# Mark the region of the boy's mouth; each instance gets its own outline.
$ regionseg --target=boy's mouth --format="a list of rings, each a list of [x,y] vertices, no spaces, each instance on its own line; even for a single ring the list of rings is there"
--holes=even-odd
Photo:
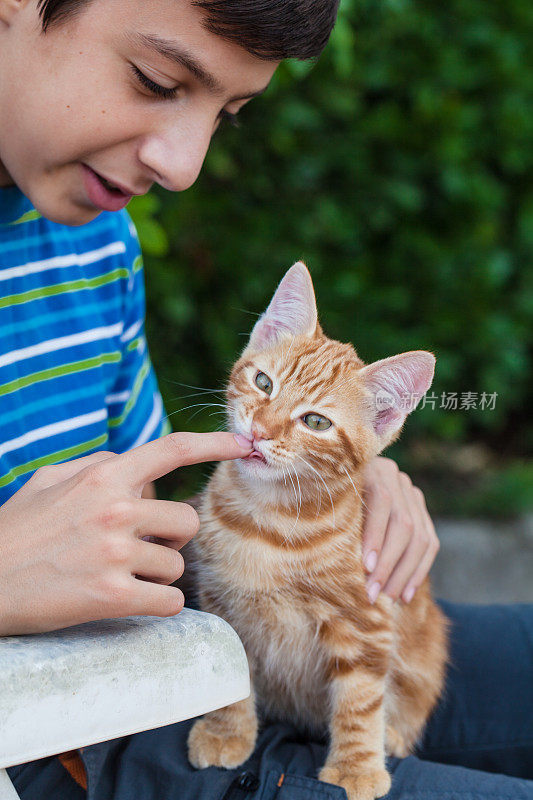
[[[108,211],[117,211],[125,207],[133,195],[120,188],[111,183],[105,178],[86,165],[82,163],[83,179],[86,192],[88,198],[92,204],[101,210]]]

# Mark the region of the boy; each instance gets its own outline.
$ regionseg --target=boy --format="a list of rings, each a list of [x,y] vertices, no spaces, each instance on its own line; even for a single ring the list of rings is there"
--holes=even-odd
[[[197,517],[189,505],[155,500],[151,481],[182,464],[247,456],[248,444],[227,434],[166,434],[169,429],[145,345],[143,275],[135,232],[123,209],[132,195],[145,193],[155,181],[171,191],[183,191],[195,181],[214,131],[222,121],[265,90],[279,61],[287,57],[309,58],[321,53],[335,19],[336,0],[200,0],[40,0],[0,0],[0,224],[2,297],[0,304],[2,431],[0,489],[0,633],[4,635],[48,630],[97,618],[141,614],[171,615],[183,608],[183,596],[171,583],[184,571],[179,549],[197,530]],[[218,770],[195,771],[187,765],[184,743],[188,725],[180,725],[84,749],[85,775],[65,760],[47,759],[9,771],[22,798],[83,798],[86,776],[90,798],[171,797],[220,798],[235,776]],[[378,459],[368,474],[368,514],[365,542],[371,602],[381,589],[408,602],[430,567],[439,545],[421,495],[388,459]],[[266,730],[245,778],[234,780],[234,797],[343,797],[343,790],[313,780],[325,750],[313,743],[287,749],[287,728],[273,726]],[[428,774],[416,761],[417,784],[422,792]],[[407,759],[396,770],[397,776],[413,775]],[[299,775],[279,782],[286,769]]]

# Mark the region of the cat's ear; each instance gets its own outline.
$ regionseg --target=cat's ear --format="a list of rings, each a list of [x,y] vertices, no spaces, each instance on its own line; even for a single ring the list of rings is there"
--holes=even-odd
[[[431,353],[424,351],[411,351],[378,361],[362,368],[359,373],[365,387],[369,390],[371,406],[370,414],[373,428],[379,443],[379,452],[397,436],[408,414],[412,412],[431,385],[435,367],[435,357]]]
[[[261,350],[274,345],[283,338],[298,335],[304,335],[313,336],[317,329],[317,313],[315,296],[311,277],[307,268],[303,262],[296,262],[287,272],[281,281],[267,309],[258,320],[253,329],[247,347],[256,350]]]

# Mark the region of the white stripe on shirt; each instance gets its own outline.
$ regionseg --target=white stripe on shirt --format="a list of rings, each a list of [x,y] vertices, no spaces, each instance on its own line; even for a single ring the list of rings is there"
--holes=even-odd
[[[143,324],[143,320],[141,319],[134,323],[122,334],[121,339],[122,342],[126,342],[134,338],[141,329]]]
[[[123,321],[110,326],[96,328],[84,331],[78,333],[41,342],[35,345],[11,351],[0,357],[0,367],[40,355],[45,353],[49,353],[88,342],[92,342],[114,336],[118,336],[122,333],[123,327]]]
[[[122,392],[105,396],[106,406],[114,403],[120,403],[125,402],[129,399],[131,395],[131,391],[124,391]]]
[[[35,262],[29,262],[23,265],[8,268],[0,271],[0,281],[42,272],[55,268],[64,268],[74,266],[82,266],[96,262],[108,256],[121,254],[126,252],[126,247],[124,241],[116,241],[98,249],[81,253],[75,253],[53,257]]]
[[[10,452],[34,442],[48,438],[61,433],[73,430],[99,422],[107,418],[107,409],[100,409],[96,411],[66,420],[62,420],[33,430],[11,440],[0,444],[0,457],[6,453]]]
[[[145,443],[150,437],[156,428],[160,421],[163,410],[162,401],[160,395],[156,394],[154,397],[154,407],[152,412],[141,432],[135,442],[131,445],[131,449]]]

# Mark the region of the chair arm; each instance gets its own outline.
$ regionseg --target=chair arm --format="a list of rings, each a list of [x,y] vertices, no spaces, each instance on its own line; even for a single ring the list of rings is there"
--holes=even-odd
[[[211,614],[185,609],[178,616],[169,618],[139,617],[98,621],[44,634],[0,637],[0,768],[10,766],[121,736],[166,725],[199,715],[247,697],[250,690],[248,665],[244,649],[237,635],[225,621]]]

